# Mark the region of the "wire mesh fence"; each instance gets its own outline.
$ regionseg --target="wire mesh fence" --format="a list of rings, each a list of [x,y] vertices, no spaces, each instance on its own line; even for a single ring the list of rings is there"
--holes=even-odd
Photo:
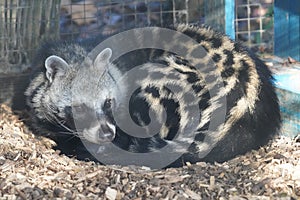
[[[73,3],[69,0],[63,0],[61,4],[62,11],[61,20],[61,38],[84,38],[99,34],[110,34],[114,32],[119,32],[124,29],[149,25],[156,25],[163,26],[169,24],[180,23],[186,23],[199,21],[203,15],[203,0],[187,0],[183,1],[177,0],[147,0],[139,1],[135,0],[119,1],[114,1],[110,0],[104,1],[99,1],[87,0]]]
[[[46,38],[52,38],[58,36],[59,30],[58,24],[59,0],[34,0],[30,1],[12,0],[0,0],[0,65],[1,63],[0,71],[1,73],[14,72],[19,72],[24,64],[28,64],[35,50],[40,43],[41,39]]]
[[[236,32],[236,39],[242,42],[253,50],[256,51],[272,53],[273,49],[273,40],[274,36],[273,23],[273,0],[236,0],[236,18],[235,22]]]
[[[32,57],[41,41],[53,38],[80,40],[96,36],[100,34],[106,35],[124,30],[130,28],[148,25],[164,25],[176,23],[206,23],[220,30],[224,29],[224,1],[184,0],[100,0],[34,0],[30,1],[24,0],[0,0],[0,73],[7,72],[22,71],[22,66],[29,64]],[[260,50],[272,52],[273,24],[273,0],[236,0],[236,38],[255,50]]]

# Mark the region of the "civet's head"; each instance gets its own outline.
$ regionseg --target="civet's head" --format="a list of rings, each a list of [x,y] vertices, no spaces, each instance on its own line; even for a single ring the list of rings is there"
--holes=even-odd
[[[66,128],[79,135],[90,142],[99,144],[103,142],[113,141],[116,133],[116,126],[113,118],[113,114],[118,108],[118,103],[126,91],[125,84],[121,82],[121,73],[110,61],[112,54],[112,49],[106,48],[98,54],[93,61],[87,58],[79,64],[70,64],[65,60],[59,56],[53,55],[47,58],[45,62],[47,80],[49,83],[49,90],[47,96],[49,102],[51,102],[51,109],[57,117],[56,120],[63,120],[62,126],[66,126]]]

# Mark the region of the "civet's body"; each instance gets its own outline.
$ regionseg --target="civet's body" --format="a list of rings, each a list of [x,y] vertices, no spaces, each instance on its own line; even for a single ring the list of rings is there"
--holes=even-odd
[[[78,136],[86,141],[100,145],[107,142],[111,142],[125,151],[144,153],[154,151],[158,151],[165,146],[170,144],[175,151],[182,151],[181,160],[192,162],[201,161],[222,162],[265,144],[275,134],[280,125],[279,107],[272,83],[272,76],[265,64],[254,55],[237,43],[225,36],[206,27],[181,24],[171,28],[197,41],[205,52],[200,59],[194,51],[194,47],[184,43],[186,57],[161,50],[146,49],[133,51],[116,60],[110,60],[115,51],[107,48],[102,51],[93,59],[87,60],[88,52],[93,47],[74,43],[50,43],[41,49],[35,63],[47,71],[38,73],[26,91],[27,101],[33,115],[34,127],[41,132],[58,135],[67,134]],[[151,124],[150,111],[154,113],[155,119],[163,121],[156,134],[148,133],[151,137],[139,137],[126,132],[119,126],[118,122],[129,120],[142,127]],[[136,81],[123,76],[130,70],[134,70],[138,64],[141,74]],[[222,115],[221,108],[225,108],[223,121],[218,120],[215,128],[210,126],[220,110]],[[184,141],[185,135],[184,131],[193,132],[192,139]],[[178,45],[181,41],[175,36],[168,45]],[[191,144],[186,147],[176,143],[176,139]],[[188,60],[193,57],[201,62],[198,66]],[[130,89],[133,80],[137,87],[132,94]],[[129,110],[130,116],[121,112],[127,106]],[[215,80],[207,81],[212,74]],[[200,65],[208,69],[199,70]],[[194,98],[186,100],[189,95]],[[76,125],[76,121],[84,125]],[[214,65],[208,66],[211,61]],[[177,88],[175,93],[172,88]],[[196,125],[190,126],[196,121]]]

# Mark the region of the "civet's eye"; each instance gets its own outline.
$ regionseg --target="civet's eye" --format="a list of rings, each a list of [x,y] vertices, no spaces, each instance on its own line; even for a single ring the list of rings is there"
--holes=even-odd
[[[105,100],[103,107],[105,109],[110,109],[112,106],[112,102],[113,100],[109,98]]]

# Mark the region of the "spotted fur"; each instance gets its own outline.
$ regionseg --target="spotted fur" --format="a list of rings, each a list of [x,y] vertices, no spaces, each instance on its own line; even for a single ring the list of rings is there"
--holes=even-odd
[[[239,44],[225,36],[207,27],[183,24],[179,24],[170,29],[180,32],[164,44],[166,49],[179,48],[184,52],[184,56],[157,49],[141,49],[130,52],[112,61],[111,57],[115,50],[105,49],[92,59],[88,59],[88,52],[91,47],[84,44],[66,43],[61,44],[53,43],[41,49],[35,65],[41,67],[46,66],[46,72],[39,73],[33,80],[25,93],[32,112],[35,126],[39,131],[59,135],[63,133],[79,137],[98,144],[107,140],[127,151],[136,152],[147,152],[156,151],[167,145],[172,145],[174,151],[182,151],[183,156],[173,165],[181,164],[186,161],[193,162],[201,161],[222,162],[265,144],[275,135],[280,125],[279,107],[272,83],[272,76],[266,65],[253,54]],[[129,108],[130,116],[134,123],[144,127],[146,133],[152,136],[147,138],[140,138],[131,135],[118,126],[118,121],[124,119],[124,107],[128,106],[125,101],[130,95]],[[155,119],[159,122],[165,120],[159,127],[157,134],[151,135],[153,130],[146,126],[153,122],[149,115],[150,111],[154,112]],[[74,112],[78,112],[77,120],[83,121],[88,118],[87,127],[74,127]],[[140,65],[138,78],[124,77],[128,71]],[[211,122],[218,113],[225,107],[224,121]],[[183,42],[178,40],[180,33],[193,39],[197,43]],[[188,130],[194,133],[194,137],[186,139],[185,134],[177,134]],[[137,85],[137,89],[132,94],[129,90],[129,85]],[[137,43],[141,42],[146,39],[136,33]],[[205,54],[199,56],[197,51],[199,47],[205,50]],[[180,142],[192,144],[185,148],[181,148]],[[199,110],[197,114],[193,113],[194,109]],[[192,125],[196,118],[198,124]],[[159,30],[154,28],[153,35]],[[204,156],[202,152],[210,152]],[[194,127],[193,131],[187,128]],[[179,142],[174,142],[175,137]],[[215,91],[213,96],[211,91]]]

